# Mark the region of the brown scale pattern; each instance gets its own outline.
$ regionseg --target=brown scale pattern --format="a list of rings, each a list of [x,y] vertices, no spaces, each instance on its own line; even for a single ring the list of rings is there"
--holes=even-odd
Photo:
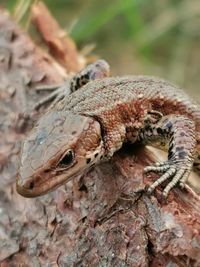
[[[74,113],[83,114],[87,116],[92,116],[99,120],[106,134],[112,133],[113,139],[111,136],[107,137],[108,143],[109,141],[108,147],[120,147],[120,145],[126,138],[132,141],[132,136],[137,136],[137,130],[143,126],[145,117],[149,110],[155,110],[160,112],[164,115],[177,114],[183,115],[191,119],[195,122],[197,142],[200,142],[200,107],[193,101],[189,97],[186,93],[172,84],[164,80],[158,78],[146,76],[126,76],[122,77],[106,78],[92,81],[82,87],[82,89],[75,92],[71,95],[66,97],[57,105],[56,109],[61,110],[69,110]],[[126,136],[126,128],[128,133]],[[114,132],[118,130],[118,134]],[[132,135],[130,133],[132,128]]]

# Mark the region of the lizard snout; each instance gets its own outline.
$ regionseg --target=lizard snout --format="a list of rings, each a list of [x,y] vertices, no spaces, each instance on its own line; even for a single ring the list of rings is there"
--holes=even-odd
[[[49,178],[49,175],[44,173],[44,175],[35,175],[34,177],[30,177],[25,179],[23,179],[19,174],[16,181],[16,184],[17,192],[21,195],[25,197],[34,197],[38,195],[38,188],[42,189],[43,185],[43,181],[45,178],[45,180]]]
[[[32,196],[32,191],[34,188],[35,183],[34,183],[33,179],[28,179],[24,180],[19,178],[21,177],[17,177],[16,185],[17,191],[19,194],[23,196],[30,197]]]

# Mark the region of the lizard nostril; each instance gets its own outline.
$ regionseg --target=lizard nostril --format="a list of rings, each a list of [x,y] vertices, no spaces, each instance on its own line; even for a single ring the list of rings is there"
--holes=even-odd
[[[33,189],[34,187],[34,182],[32,180],[29,185],[29,189]]]

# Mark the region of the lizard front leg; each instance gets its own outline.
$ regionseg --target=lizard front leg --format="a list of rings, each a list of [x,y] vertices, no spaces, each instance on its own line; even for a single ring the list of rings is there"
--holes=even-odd
[[[179,182],[182,187],[183,187],[191,171],[193,164],[195,156],[196,149],[195,126],[193,122],[188,118],[182,116],[172,115],[170,116],[164,116],[158,123],[153,125],[154,126],[148,125],[140,131],[139,137],[146,143],[161,143],[168,144],[168,160],[165,162],[157,163],[153,166],[149,166],[144,169],[144,173],[152,172],[160,172],[164,174],[147,189],[150,194],[155,188],[166,180],[171,179],[171,180],[165,188],[162,194],[166,197],[171,189]]]

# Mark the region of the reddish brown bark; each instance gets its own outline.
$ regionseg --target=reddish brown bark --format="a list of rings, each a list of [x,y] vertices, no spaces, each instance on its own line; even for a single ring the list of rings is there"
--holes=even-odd
[[[183,190],[177,188],[171,192],[167,201],[162,201],[160,188],[157,190],[155,196],[148,197],[144,192],[145,185],[153,180],[155,176],[143,177],[143,167],[154,161],[152,153],[143,147],[127,146],[117,153],[111,161],[97,166],[85,176],[79,177],[72,182],[45,196],[33,199],[26,199],[17,194],[15,188],[15,180],[17,169],[17,162],[19,154],[20,142],[32,126],[34,114],[31,110],[32,104],[42,97],[33,89],[38,85],[57,84],[62,82],[63,76],[52,59],[40,49],[36,47],[26,34],[21,31],[10,18],[6,12],[1,10],[0,17],[0,258],[1,266],[161,266],[200,266],[200,202],[190,194]]]
[[[49,11],[46,7],[43,2],[38,2],[32,6],[31,15],[32,13],[32,19],[34,24],[42,35],[43,39],[49,48],[49,52],[55,57],[57,61],[61,64],[69,71],[75,71],[73,72],[79,71],[81,67],[77,49],[75,44],[72,39],[68,38],[66,31],[62,30],[59,26],[57,22],[51,15]]]

